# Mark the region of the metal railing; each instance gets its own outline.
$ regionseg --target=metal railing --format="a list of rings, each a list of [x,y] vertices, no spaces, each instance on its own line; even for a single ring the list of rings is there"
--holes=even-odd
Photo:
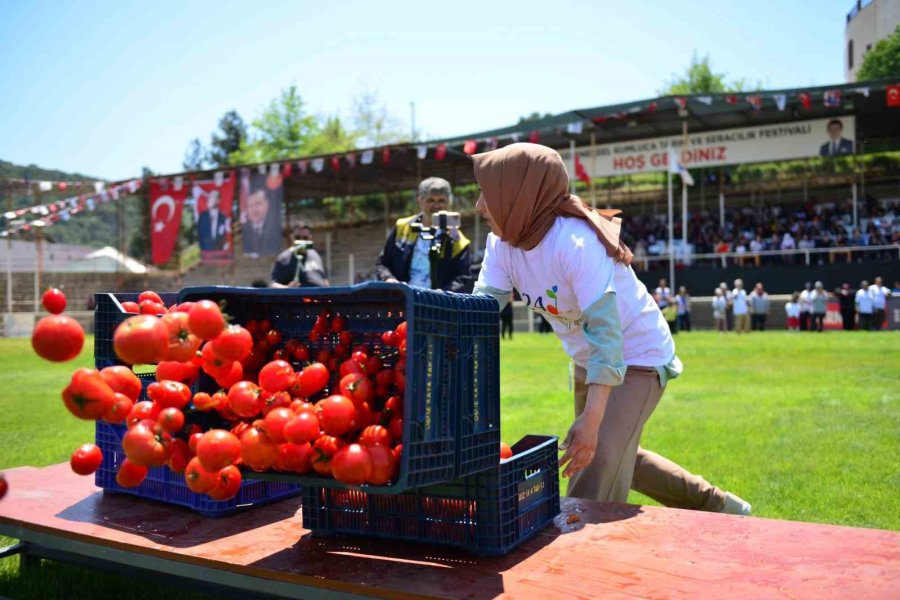
[[[694,254],[679,248],[672,258],[666,254],[635,257],[633,263],[638,269],[648,270],[651,263],[667,263],[673,258],[677,265],[692,266],[701,261],[718,262],[723,267],[733,264],[741,266],[760,266],[766,259],[780,258],[782,263],[797,264],[795,257],[801,257],[806,265],[819,264],[813,261],[814,257],[827,256],[830,264],[836,263],[836,259],[844,258],[846,262],[851,262],[854,256],[889,253],[896,254],[896,258],[900,261],[900,243],[889,245],[835,247],[787,250],[771,250],[751,252],[703,253]]]

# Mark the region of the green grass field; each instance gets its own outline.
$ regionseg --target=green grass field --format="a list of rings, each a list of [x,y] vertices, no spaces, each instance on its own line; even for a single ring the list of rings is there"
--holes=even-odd
[[[697,332],[677,336],[678,353],[685,365],[684,375],[672,383],[645,430],[642,445],[666,456],[752,502],[755,516],[900,530],[900,442],[900,335],[863,333],[792,334],[776,332],[739,337]],[[76,364],[52,365],[33,356],[28,340],[0,339],[0,470],[23,465],[41,466],[65,461],[76,446],[93,438],[93,424],[74,420],[63,407],[59,395],[74,366],[89,366],[90,344]],[[502,438],[511,444],[527,433],[565,434],[573,415],[568,380],[568,363],[555,336],[521,335],[502,345]],[[27,575],[18,574],[19,558],[0,559],[0,595],[19,598],[90,597],[125,593],[136,600],[165,594],[173,598],[201,598],[146,582],[136,586],[125,578],[47,562]],[[650,504],[646,498],[633,493],[630,502]]]

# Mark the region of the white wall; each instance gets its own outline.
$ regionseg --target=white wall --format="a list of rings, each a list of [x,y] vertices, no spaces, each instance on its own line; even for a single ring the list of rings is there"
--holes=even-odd
[[[845,79],[848,83],[856,81],[856,74],[862,64],[865,53],[870,49],[880,40],[891,35],[900,23],[900,0],[873,0],[868,4],[862,1],[863,8],[846,24],[844,44],[842,50]],[[853,45],[852,69],[848,60],[849,44],[852,39]]]

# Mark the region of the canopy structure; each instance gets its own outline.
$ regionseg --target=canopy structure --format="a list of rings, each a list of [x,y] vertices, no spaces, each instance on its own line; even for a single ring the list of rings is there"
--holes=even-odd
[[[569,148],[573,142],[577,149],[599,144],[680,135],[685,124],[691,133],[847,116],[855,116],[858,151],[864,153],[900,148],[900,110],[889,106],[888,94],[900,80],[858,83],[815,87],[703,95],[667,96],[607,106],[574,110],[527,123],[455,137],[370,149],[372,161],[364,165],[360,159],[368,150],[296,158],[274,162],[291,165],[290,174],[285,179],[287,197],[314,199],[341,196],[354,196],[414,189],[421,177],[441,176],[456,186],[474,183],[469,154],[503,146],[518,141],[534,141],[561,150]],[[211,171],[183,175],[205,175]]]

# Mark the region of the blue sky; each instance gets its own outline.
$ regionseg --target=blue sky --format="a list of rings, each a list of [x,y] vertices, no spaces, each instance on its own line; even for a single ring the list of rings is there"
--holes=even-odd
[[[651,97],[697,53],[710,55],[715,70],[775,88],[842,83],[843,32],[851,0],[655,1],[519,1],[315,2],[53,2],[5,0],[0,5],[0,159],[115,179],[137,175],[144,164],[159,172],[178,172],[188,141],[197,136],[206,141],[222,113],[234,108],[249,121],[284,87],[296,82],[312,113],[348,115],[353,97],[366,88],[376,92],[394,115],[408,127],[411,101],[415,101],[417,127],[433,137],[455,135],[508,125],[532,111],[555,112]]]

